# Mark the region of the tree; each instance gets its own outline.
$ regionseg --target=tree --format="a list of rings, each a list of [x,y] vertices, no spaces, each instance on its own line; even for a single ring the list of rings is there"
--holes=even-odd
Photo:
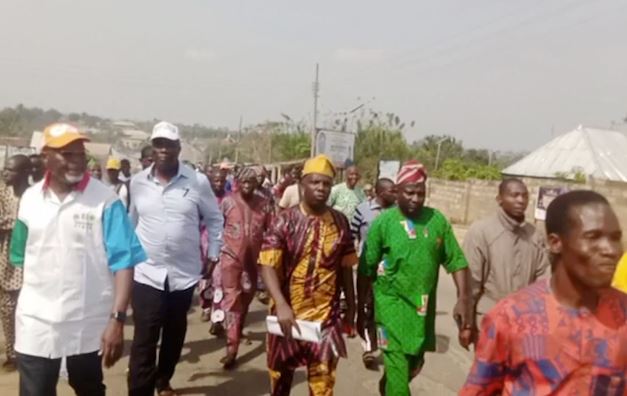
[[[428,170],[435,171],[436,159],[438,155],[438,145],[440,146],[439,163],[440,167],[447,158],[459,158],[463,156],[464,150],[462,143],[451,136],[445,135],[429,135],[424,138],[413,145],[415,158],[423,163]]]

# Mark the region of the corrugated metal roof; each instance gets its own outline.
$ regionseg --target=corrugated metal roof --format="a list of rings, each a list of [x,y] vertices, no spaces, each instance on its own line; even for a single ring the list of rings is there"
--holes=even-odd
[[[627,182],[627,137],[624,132],[591,128],[580,126],[574,130],[555,138],[531,153],[519,161],[502,171],[505,175],[551,178],[558,176],[566,176],[572,178],[575,173],[581,172],[587,177],[592,177],[596,179]]]

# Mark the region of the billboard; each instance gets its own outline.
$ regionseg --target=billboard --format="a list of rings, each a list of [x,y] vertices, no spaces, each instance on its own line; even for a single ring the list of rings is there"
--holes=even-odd
[[[395,181],[396,177],[401,165],[400,161],[395,160],[391,161],[387,161],[381,160],[378,167],[378,179],[385,178]]]
[[[28,147],[18,147],[14,146],[0,145],[0,167],[3,168],[6,163],[6,160],[14,155],[20,154],[29,155],[36,153],[34,148]]]
[[[565,193],[569,191],[569,189],[565,187],[542,186],[538,189],[538,193],[536,203],[534,214],[535,219],[538,220],[545,221],[546,217],[546,211],[549,205],[556,197]]]
[[[353,162],[354,158],[354,149],[355,135],[351,133],[331,131],[322,129],[317,132],[315,148],[315,154],[325,154],[333,161],[335,165],[343,166],[348,162]]]

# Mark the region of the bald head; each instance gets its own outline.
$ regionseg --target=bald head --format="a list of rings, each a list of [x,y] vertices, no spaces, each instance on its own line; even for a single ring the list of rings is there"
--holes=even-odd
[[[28,184],[28,179],[30,175],[31,171],[31,165],[29,157],[19,154],[13,156],[8,159],[4,169],[3,176],[5,183],[8,185],[14,186],[22,184]]]
[[[379,179],[378,179],[375,185],[375,192],[378,193],[383,190],[386,189],[394,187],[395,184],[391,179],[387,178],[381,178]]]
[[[26,172],[29,172],[31,166],[30,159],[27,155],[18,154],[9,158],[9,161],[14,161],[14,162],[19,169]]]
[[[346,182],[347,188],[348,186],[351,190],[352,189],[356,186],[359,181],[361,176],[357,167],[353,165],[347,168],[345,172]]]

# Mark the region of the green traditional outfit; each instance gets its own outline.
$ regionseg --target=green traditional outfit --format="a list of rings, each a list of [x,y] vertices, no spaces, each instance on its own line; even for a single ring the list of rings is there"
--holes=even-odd
[[[439,211],[425,206],[416,221],[406,218],[399,208],[392,208],[378,216],[369,231],[364,253],[360,260],[359,273],[372,279],[375,302],[375,319],[377,324],[379,348],[383,351],[385,370],[385,396],[409,396],[410,373],[421,367],[425,351],[435,351],[436,341],[435,331],[436,293],[440,263],[450,273],[467,268],[467,262],[458,244],[448,221]]]

